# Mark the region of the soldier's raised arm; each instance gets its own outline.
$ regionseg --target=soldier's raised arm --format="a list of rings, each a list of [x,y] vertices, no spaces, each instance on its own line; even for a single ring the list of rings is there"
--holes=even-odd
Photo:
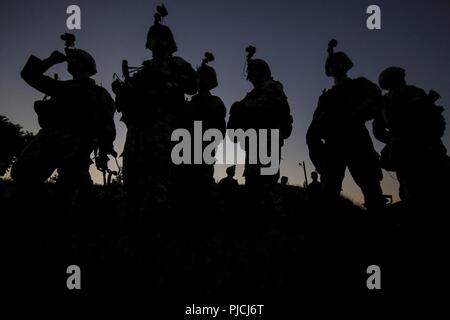
[[[44,74],[47,70],[56,64],[63,62],[67,59],[61,52],[55,51],[46,59],[42,60],[33,55],[30,56],[21,72],[21,77],[31,86],[37,90],[47,95],[51,96],[57,94],[61,89],[61,84],[62,82],[45,75]]]

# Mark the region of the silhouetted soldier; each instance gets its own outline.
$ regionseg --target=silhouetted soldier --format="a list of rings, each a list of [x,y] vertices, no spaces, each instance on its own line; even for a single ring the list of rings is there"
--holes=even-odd
[[[127,135],[123,155],[123,175],[125,187],[128,194],[130,211],[135,209],[139,212],[168,209],[170,191],[173,184],[173,165],[171,159],[171,151],[172,147],[171,136],[172,132],[181,126],[181,116],[185,107],[185,101],[184,94],[193,94],[197,92],[197,78],[195,70],[182,58],[172,55],[178,50],[171,30],[160,22],[162,18],[168,14],[164,6],[158,6],[153,26],[148,30],[146,48],[152,51],[153,59],[144,61],[142,66],[133,76],[129,76],[127,65],[124,72],[125,80],[124,84],[116,80],[113,84],[113,90],[116,94],[117,110],[122,113],[122,119],[127,125]]]
[[[189,131],[192,138],[195,134],[194,129],[194,121],[201,122],[203,132],[209,129],[216,129],[221,131],[224,136],[226,128],[225,116],[226,118],[226,109],[224,104],[221,99],[217,96],[212,95],[210,91],[218,86],[217,76],[215,71],[208,63],[214,61],[214,57],[212,53],[206,52],[201,65],[197,70],[198,78],[198,86],[199,90],[186,105],[186,112],[183,118],[185,122],[183,126]],[[191,150],[191,164],[181,164],[177,170],[177,179],[182,180],[178,185],[182,188],[179,191],[180,198],[176,201],[182,201],[186,204],[191,204],[197,209],[210,211],[212,205],[213,195],[213,190],[215,186],[214,175],[214,164],[201,163],[201,164],[194,163],[195,145],[193,142]],[[201,150],[202,154],[210,142],[203,142]],[[215,157],[215,150],[213,150],[210,155]]]
[[[215,59],[213,55],[207,51],[201,65],[197,70],[198,78],[198,86],[199,90],[197,94],[193,96],[191,100],[187,105],[186,119],[188,120],[187,127],[190,132],[192,137],[194,136],[194,121],[201,121],[203,131],[210,129],[217,129],[221,131],[224,136],[226,128],[225,116],[226,118],[226,109],[224,104],[220,97],[212,95],[210,91],[218,86],[217,76],[215,70],[207,64]],[[214,164],[195,164],[187,165],[187,169],[189,173],[190,178],[198,186],[202,186],[210,189],[214,183]],[[204,149],[210,142],[203,142],[202,154]],[[194,163],[194,149],[192,149],[192,159],[191,163]],[[216,154],[212,152],[213,157]]]
[[[398,67],[391,67],[384,70],[379,77],[379,83],[381,88],[388,91],[384,97],[383,106],[380,113],[373,123],[373,129],[375,137],[386,145],[381,154],[381,164],[387,170],[396,172],[400,185],[400,198],[406,200],[443,196],[448,191],[450,178],[449,174],[450,164],[446,149],[441,139],[444,133],[446,124],[442,113],[444,109],[434,103],[441,97],[436,92],[432,91],[428,94],[423,90],[414,86],[405,84],[405,70]]]
[[[113,116],[115,111],[114,101],[105,89],[95,84],[94,80],[89,78],[97,73],[95,61],[91,55],[83,50],[74,48],[75,36],[71,34],[65,34],[60,37],[66,42],[65,54],[55,51],[46,59],[42,60],[31,55],[21,73],[22,78],[31,86],[50,98],[35,102],[35,108],[41,129],[35,137],[24,150],[12,167],[11,175],[17,185],[24,189],[33,190],[43,183],[57,168],[59,190],[71,200],[75,190],[86,190],[92,183],[89,173],[89,168],[91,164],[90,154],[96,149],[98,154],[97,166],[103,167],[107,166],[108,155],[116,155],[113,149],[113,143],[116,134]],[[67,70],[73,76],[72,80],[60,81],[44,75],[51,66],[67,61]]]
[[[234,194],[237,190],[239,186],[238,182],[235,178],[234,179],[236,166],[234,165],[227,168],[226,171],[227,176],[221,179],[218,184],[219,188],[220,191],[224,193],[226,197],[230,194]]]
[[[230,110],[230,115],[228,123],[228,128],[245,130],[250,129],[275,129],[279,130],[279,149],[275,151],[279,157],[285,140],[290,136],[292,129],[292,118],[289,105],[281,83],[273,79],[269,65],[263,59],[251,59],[257,50],[251,46],[247,48],[247,79],[251,82],[254,87],[242,100],[233,104]],[[270,189],[277,184],[279,177],[279,170],[274,175],[261,175],[261,168],[265,166],[260,163],[252,164],[249,163],[249,151],[250,147],[247,142],[245,145],[246,157],[246,161],[244,173],[246,187],[252,193],[258,193],[263,189]],[[261,143],[267,143],[267,150],[270,150],[270,133],[268,133],[268,141],[257,141],[258,153]]]
[[[307,133],[307,142],[309,149],[310,157],[322,179],[324,194],[328,197],[337,198],[341,191],[342,183],[347,166],[356,183],[363,191],[366,208],[373,208],[382,207],[385,203],[380,184],[382,176],[378,155],[375,150],[369,133],[365,125],[366,121],[373,119],[381,101],[381,92],[377,86],[368,80],[362,77],[354,79],[348,78],[347,73],[353,66],[352,62],[344,52],[333,52],[337,44],[336,39],[329,42],[328,51],[329,55],[326,61],[325,70],[327,76],[334,78],[334,86],[330,89],[324,91],[320,98],[310,126]]]
[[[322,188],[322,184],[319,181],[319,176],[318,172],[314,171],[312,173],[311,171],[311,176],[312,182],[308,184],[308,186],[307,188],[310,193],[316,194],[320,194]]]
[[[239,186],[238,181],[234,178],[236,166],[234,165],[227,168],[226,171],[227,176],[221,179],[218,184],[218,190],[223,201],[224,209],[227,214],[232,214],[236,211],[239,200]]]
[[[288,184],[289,180],[288,176],[282,176],[280,179],[280,183],[278,187],[274,189],[273,196],[273,211],[274,215],[278,216],[287,217],[292,212],[294,201],[297,197],[293,188]]]

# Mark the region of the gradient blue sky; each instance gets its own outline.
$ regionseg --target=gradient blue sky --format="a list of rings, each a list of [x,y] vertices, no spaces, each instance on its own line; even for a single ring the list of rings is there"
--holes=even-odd
[[[450,0],[422,1],[367,1],[363,0],[337,1],[248,1],[244,0],[234,1],[172,0],[163,2],[170,12],[164,23],[171,27],[179,48],[178,54],[196,66],[200,64],[204,51],[212,51],[217,58],[213,65],[218,73],[220,86],[213,92],[224,100],[227,108],[252,88],[243,75],[246,45],[253,44],[258,48],[256,56],[266,60],[271,66],[274,77],[283,83],[294,115],[294,131],[283,151],[282,174],[289,176],[290,184],[302,184],[305,178],[297,162],[305,160],[308,170],[314,169],[308,156],[305,140],[305,133],[322,90],[331,86],[331,79],[324,75],[324,63],[327,43],[332,37],[339,40],[338,49],[347,52],[356,65],[350,72],[350,76],[364,76],[375,81],[381,70],[388,66],[397,65],[406,68],[408,81],[427,90],[434,89],[442,95],[441,105],[448,106],[450,101],[450,36]],[[76,31],[78,47],[86,49],[95,56],[99,72],[94,78],[109,90],[113,72],[120,73],[121,60],[126,58],[131,65],[138,65],[151,54],[144,48],[146,33],[153,20],[154,10],[159,1],[28,1],[1,1],[0,20],[0,113],[35,133],[39,128],[31,105],[43,96],[21,80],[19,73],[30,53],[45,58],[55,49],[62,49],[63,45],[58,36],[66,31],[66,7],[71,4],[80,5],[82,14],[82,30]],[[371,31],[366,28],[366,8],[372,4],[380,5],[382,12],[382,30]],[[357,201],[361,201],[361,193],[347,174],[344,184],[344,194]],[[385,172],[383,186],[386,194],[397,195],[397,181]],[[118,133],[116,148],[121,151],[126,133],[124,125],[117,120]],[[58,72],[62,80],[69,77],[60,65],[50,72]],[[224,175],[224,168],[216,168],[216,179]],[[450,146],[448,130],[444,138],[446,146]],[[92,169],[96,180],[101,176]],[[448,108],[444,116],[449,119]],[[381,144],[375,145],[379,151]]]

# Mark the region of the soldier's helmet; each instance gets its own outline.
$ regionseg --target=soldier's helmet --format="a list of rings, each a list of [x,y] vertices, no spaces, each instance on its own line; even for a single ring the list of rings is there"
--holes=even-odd
[[[82,71],[87,72],[89,76],[94,76],[97,72],[96,63],[94,58],[86,51],[78,48],[74,48],[75,38],[73,34],[66,33],[61,35],[61,39],[65,41],[65,52],[67,60],[68,66],[68,70],[70,73]]]
[[[403,68],[397,67],[389,67],[382,71],[380,75],[379,76],[378,80],[380,87],[384,90],[389,90],[395,87],[397,87],[405,84],[405,71]]]
[[[146,44],[145,47],[150,50],[152,50],[152,42],[158,42],[165,41],[167,46],[167,50],[169,54],[174,54],[177,50],[177,46],[173,35],[169,27],[165,25],[161,24],[163,18],[167,16],[168,12],[164,5],[157,6],[157,11],[154,15],[154,24],[150,28],[147,34]]]
[[[261,59],[253,59],[253,57],[256,52],[256,48],[254,46],[250,46],[246,48],[247,56],[247,76],[251,69],[256,70],[257,70],[260,75],[264,78],[270,78],[271,76],[271,71],[269,66],[267,62]],[[247,78],[248,80],[248,75]]]
[[[350,58],[343,52],[334,52],[334,50],[338,44],[337,40],[333,39],[328,43],[327,53],[328,51],[328,56],[325,65],[325,72],[328,77],[332,76],[331,73],[331,67],[335,64],[341,64],[346,72],[350,70],[354,65]]]
[[[199,76],[199,86],[207,90],[211,90],[217,87],[218,85],[217,75],[215,71],[212,67],[208,65],[208,63],[214,61],[214,56],[211,52],[206,52],[202,61],[202,62],[201,66],[197,69],[197,72]]]

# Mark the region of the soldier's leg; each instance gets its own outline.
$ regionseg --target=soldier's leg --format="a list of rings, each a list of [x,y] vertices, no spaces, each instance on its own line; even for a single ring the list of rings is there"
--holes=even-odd
[[[272,216],[281,215],[281,190],[279,186],[278,182],[280,175],[279,169],[275,174],[269,175],[261,175],[260,180],[262,190],[261,191],[261,197],[262,209],[266,211],[264,213]]]
[[[256,164],[245,164],[244,173],[243,173],[245,180],[245,185],[247,189],[258,189],[259,184],[260,170],[260,166]]]
[[[342,183],[345,176],[345,172],[347,165],[344,158],[340,158],[336,153],[335,157],[328,157],[325,162],[323,167],[321,171],[321,177],[323,189],[323,195],[328,199],[337,199],[341,193],[342,187]]]
[[[362,153],[351,155],[349,159],[349,170],[356,183],[360,188],[364,196],[365,202],[365,207],[369,209],[376,209],[384,207],[386,203],[386,200],[383,194],[381,186],[382,174],[381,168],[379,164],[378,156],[374,150],[368,150],[366,153]]]
[[[144,200],[142,206],[142,211],[146,213],[164,214],[169,209],[171,192],[173,186],[174,170],[175,169],[170,157],[171,151],[170,143],[165,139],[158,141],[149,142],[147,151],[148,157],[147,168],[148,166],[147,185],[145,188]]]
[[[271,160],[272,161],[267,164],[260,164],[260,171],[261,169],[260,176],[260,181],[264,187],[265,189],[269,190],[273,189],[274,186],[277,185],[280,175],[280,165],[279,167],[281,160],[281,147],[275,150],[273,150],[267,146],[267,150],[270,150],[270,152],[274,152],[276,154],[270,154]],[[264,175],[262,171],[264,167],[266,171],[266,174],[269,168],[274,169],[270,167],[275,165],[274,157],[275,158],[277,159],[276,163],[278,163],[278,165],[275,169],[275,173],[271,174],[268,174]],[[267,144],[270,144],[270,141],[268,141]],[[280,147],[281,143],[281,141],[279,145]],[[259,149],[258,147],[258,151],[259,153]]]
[[[89,173],[89,168],[92,162],[90,158],[90,155],[93,149],[91,141],[89,141],[70,134],[61,135],[61,136],[58,142],[59,151],[58,152],[58,176],[57,185],[58,197],[63,207],[70,209],[75,205],[75,200],[80,201],[84,201],[82,199],[87,197],[92,185],[92,180]]]
[[[401,168],[396,171],[396,176],[399,183],[399,196],[400,200],[405,201],[408,199],[408,193],[409,195],[408,188],[408,183],[406,177],[407,177]]]
[[[129,211],[136,216],[141,216],[152,211],[161,211],[163,206],[168,204],[172,162],[170,157],[171,151],[170,140],[170,136],[163,134],[162,129],[149,126],[140,126],[136,127],[129,127],[127,134],[127,139],[124,151],[124,181],[128,196]]]
[[[414,158],[410,157],[408,162],[401,163],[397,171],[397,175],[401,188],[403,197],[402,200],[408,201],[412,200],[417,201],[426,201],[436,193],[439,184],[438,181],[442,172],[435,171],[436,167],[436,163],[431,163],[424,158],[421,159],[419,154]],[[417,169],[421,167],[427,168],[427,171]]]
[[[148,163],[147,154],[143,145],[143,137],[146,133],[145,129],[135,126],[129,126],[127,132],[126,140],[123,153],[123,171],[124,187],[127,194],[127,209],[130,217],[136,217],[137,213],[142,205],[145,190],[148,179]]]

